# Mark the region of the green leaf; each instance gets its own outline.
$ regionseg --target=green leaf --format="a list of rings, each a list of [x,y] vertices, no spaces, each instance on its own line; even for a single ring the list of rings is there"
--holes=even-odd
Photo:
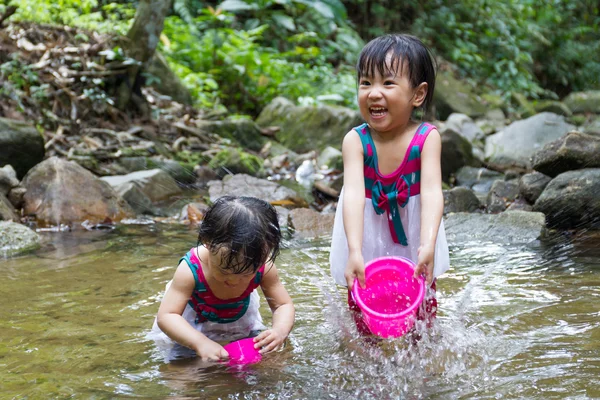
[[[239,11],[249,10],[253,10],[257,9],[257,6],[253,4],[252,5],[248,4],[241,0],[226,0],[220,4],[218,8],[224,11],[234,12]]]
[[[293,19],[290,17],[284,14],[280,13],[275,13],[270,17],[280,26],[281,26],[290,31],[295,31],[296,27]]]

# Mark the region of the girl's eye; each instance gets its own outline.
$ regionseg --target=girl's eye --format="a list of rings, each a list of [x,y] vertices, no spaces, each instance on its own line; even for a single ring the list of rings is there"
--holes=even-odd
[[[386,81],[385,80],[384,85],[392,85],[395,83],[392,81]]]
[[[364,80],[360,82],[361,87],[362,86],[367,86],[371,84],[369,83],[371,82]]]

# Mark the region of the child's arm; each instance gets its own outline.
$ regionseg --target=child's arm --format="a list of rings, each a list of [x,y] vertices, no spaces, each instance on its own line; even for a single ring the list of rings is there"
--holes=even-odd
[[[184,261],[182,261],[176,271],[172,282],[163,299],[158,312],[157,319],[158,326],[165,334],[178,343],[194,350],[198,356],[205,360],[218,360],[222,358],[227,358],[228,354],[221,345],[209,339],[204,335],[192,327],[182,316],[187,303],[191,296],[195,286],[195,282],[194,277],[190,269]]]
[[[360,285],[364,287],[364,261],[362,253],[364,214],[365,196],[363,159],[364,159],[362,144],[357,132],[352,129],[345,137],[342,145],[342,149],[344,172],[344,193],[343,214],[344,228],[347,238],[349,254],[345,272],[345,276],[349,290],[351,289],[355,278],[358,278]]]
[[[295,311],[293,303],[287,291],[279,279],[278,273],[274,263],[266,266],[266,271],[261,280],[261,287],[269,305],[273,313],[273,324],[272,328],[265,331],[260,334],[254,339],[255,343],[255,348],[261,348],[260,353],[266,353],[275,350],[281,346],[293,327],[295,316]]]
[[[415,271],[415,277],[425,273],[428,286],[432,282],[433,278],[434,259],[435,247],[439,228],[443,212],[444,202],[442,190],[441,167],[441,139],[438,130],[432,130],[429,134],[424,144],[421,155],[421,221],[420,244],[418,252],[418,258],[417,267]]]

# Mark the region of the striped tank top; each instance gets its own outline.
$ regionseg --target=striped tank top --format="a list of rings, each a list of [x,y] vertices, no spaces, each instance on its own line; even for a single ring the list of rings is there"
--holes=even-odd
[[[394,242],[407,246],[408,244],[400,216],[399,207],[405,207],[410,197],[420,194],[421,153],[427,136],[436,127],[428,123],[421,123],[417,129],[407,149],[402,162],[398,168],[390,174],[386,175],[380,174],[375,145],[367,123],[354,128],[358,133],[363,147],[364,157],[364,172],[365,194],[366,198],[370,199],[377,214],[387,213],[390,231]]]
[[[208,321],[225,324],[237,321],[246,313],[250,302],[250,294],[260,285],[262,277],[264,273],[265,265],[261,266],[245,291],[239,297],[228,299],[221,299],[215,296],[209,287],[202,269],[201,263],[194,247],[182,259],[186,262],[193,274],[195,282],[195,288],[188,303],[193,308],[197,315],[195,322],[196,324]]]

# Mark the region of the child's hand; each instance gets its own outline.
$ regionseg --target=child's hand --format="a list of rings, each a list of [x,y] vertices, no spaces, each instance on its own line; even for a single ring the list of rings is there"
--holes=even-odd
[[[431,284],[433,280],[434,256],[435,250],[433,246],[429,245],[420,246],[418,250],[418,259],[417,266],[415,270],[414,277],[417,278],[422,274],[425,274],[427,286]]]
[[[361,252],[351,252],[348,259],[344,275],[348,286],[348,289],[351,290],[354,283],[355,278],[359,278],[358,279],[360,286],[364,288],[365,284],[365,269],[364,260]]]
[[[222,346],[215,342],[209,339],[206,339],[195,349],[197,356],[201,358],[204,361],[216,361],[229,358],[229,354],[227,352]]]
[[[260,353],[268,353],[277,349],[282,345],[287,336],[282,334],[277,330],[273,328],[268,330],[261,332],[258,336],[254,338],[255,348],[260,348]]]

